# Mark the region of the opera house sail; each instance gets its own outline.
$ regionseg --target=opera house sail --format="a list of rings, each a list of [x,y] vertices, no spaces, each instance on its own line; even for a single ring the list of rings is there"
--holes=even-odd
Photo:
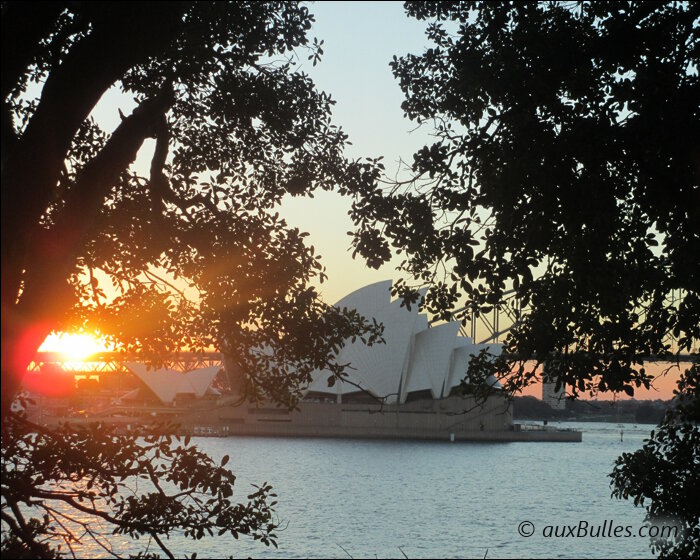
[[[523,431],[512,422],[512,406],[497,380],[491,376],[484,382],[493,389],[487,399],[479,401],[456,390],[466,376],[470,358],[485,349],[495,356],[502,351],[499,344],[480,345],[459,334],[459,323],[452,322],[431,326],[426,315],[419,312],[418,305],[402,306],[400,300],[390,300],[391,281],[383,281],[356,290],[336,303],[336,307],[356,310],[367,319],[373,318],[384,325],[384,344],[366,345],[359,340],[347,342],[337,355],[337,362],[351,365],[344,378],[329,385],[330,370],[316,370],[297,411],[288,411],[275,407],[228,408],[220,414],[220,421],[226,425],[227,433],[282,436],[432,439],[451,441],[581,441],[581,432],[554,430],[545,432]]]
[[[425,439],[479,441],[581,441],[581,433],[569,430],[521,431],[520,426],[513,424],[511,403],[493,376],[484,381],[492,390],[487,398],[479,401],[456,390],[466,377],[470,358],[484,350],[493,355],[499,355],[503,347],[497,344],[476,344],[469,338],[460,335],[460,323],[452,322],[431,326],[426,315],[419,312],[418,305],[406,306],[390,297],[392,282],[388,280],[369,285],[353,292],[336,303],[336,307],[354,309],[366,318],[384,324],[384,344],[366,345],[359,340],[347,342],[337,355],[337,362],[351,365],[344,378],[329,385],[330,370],[316,370],[297,411],[287,412],[279,409],[251,408],[244,413],[231,409],[226,421],[230,422],[232,432],[261,435]]]

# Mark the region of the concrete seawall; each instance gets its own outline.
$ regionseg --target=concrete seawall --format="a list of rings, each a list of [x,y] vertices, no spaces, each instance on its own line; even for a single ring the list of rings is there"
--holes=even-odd
[[[252,408],[244,409],[240,407],[222,408],[217,414],[215,433],[223,435],[393,439],[500,442],[531,441],[578,442],[582,440],[581,432],[540,427],[536,429],[513,424],[511,407],[504,397],[493,396],[484,403],[476,403],[473,399],[454,397],[438,400],[420,400],[400,405],[359,404],[318,402],[305,402],[300,404],[300,409],[292,412],[273,408]],[[187,419],[195,425],[205,419],[192,417]],[[195,430],[205,435],[208,430]]]
[[[454,396],[443,399],[420,399],[400,405],[384,405],[373,402],[339,403],[324,401],[303,401],[297,410],[290,410],[272,405],[262,406],[216,404],[175,407],[116,408],[91,417],[77,418],[54,418],[53,423],[66,422],[74,425],[101,422],[126,429],[135,428],[149,433],[165,421],[178,424],[178,433],[206,436],[253,436],[347,438],[481,442],[582,442],[582,432],[541,426],[523,426],[513,423],[510,402],[502,396],[489,397],[486,402],[477,403],[474,399]]]
[[[214,429],[210,435],[225,436],[269,436],[280,437],[381,439],[400,440],[422,440],[468,442],[582,442],[582,433],[578,431],[560,430],[518,431],[512,430],[492,431],[449,432],[432,430],[379,428],[370,429],[358,427],[281,425],[264,425],[246,424],[248,425],[227,426],[223,432]],[[201,435],[208,435],[203,429]]]

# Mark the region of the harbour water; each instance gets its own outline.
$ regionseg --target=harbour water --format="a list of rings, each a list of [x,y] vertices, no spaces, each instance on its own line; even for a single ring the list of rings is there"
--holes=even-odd
[[[241,499],[255,483],[269,482],[274,486],[279,502],[276,510],[284,530],[278,531],[278,550],[247,539],[209,538],[196,542],[171,538],[169,544],[179,556],[196,552],[199,558],[233,557],[298,558],[433,557],[456,558],[552,558],[650,558],[649,540],[636,534],[643,525],[644,511],[631,503],[610,498],[609,475],[619,454],[639,448],[654,426],[646,425],[591,423],[561,423],[561,427],[583,429],[583,443],[468,443],[240,437],[192,439],[203,450],[217,459],[228,453]],[[633,536],[581,536],[547,537],[542,534],[550,528],[584,527],[630,526]],[[533,532],[531,537],[520,536],[519,526],[524,533]],[[620,441],[620,429],[624,429],[624,441]]]

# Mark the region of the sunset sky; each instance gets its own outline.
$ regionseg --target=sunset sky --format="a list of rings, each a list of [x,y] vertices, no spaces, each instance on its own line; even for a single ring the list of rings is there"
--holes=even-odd
[[[388,176],[394,176],[399,168],[399,160],[410,162],[415,151],[430,141],[430,128],[424,127],[416,130],[415,124],[404,118],[401,106],[403,95],[389,68],[389,63],[393,56],[421,52],[429,44],[424,33],[426,24],[406,17],[401,2],[318,2],[309,6],[317,21],[309,35],[324,41],[322,61],[315,67],[302,55],[302,69],[312,77],[318,88],[330,93],[337,103],[333,111],[335,123],[344,129],[352,143],[347,152],[349,158],[383,156]],[[354,228],[348,214],[351,201],[335,193],[317,192],[313,199],[287,196],[280,208],[280,212],[290,224],[310,233],[310,242],[322,256],[329,278],[320,288],[325,301],[333,303],[348,293],[366,284],[400,276],[394,269],[397,259],[377,270],[368,269],[362,260],[353,260],[349,251],[350,238],[346,233]],[[135,107],[134,103],[113,88],[101,100],[94,115],[106,130],[113,130],[119,123],[119,108],[126,115]],[[636,398],[670,398],[676,375],[669,375],[657,381],[657,391],[640,391]],[[146,176],[154,145],[153,141],[146,141],[135,164]],[[54,338],[54,344],[45,346],[44,350],[55,350],[60,343]],[[660,373],[665,367],[652,365],[649,370]],[[527,392],[539,395],[540,388],[536,387]]]
[[[333,112],[335,122],[344,129],[353,145],[348,148],[347,155],[351,157],[384,157],[387,175],[394,176],[399,167],[399,158],[411,163],[413,153],[430,141],[430,130],[426,128],[415,130],[416,125],[403,117],[401,106],[404,97],[388,66],[392,56],[422,52],[429,43],[424,35],[425,23],[406,17],[401,2],[318,2],[309,7],[317,20],[310,34],[324,40],[322,62],[315,67],[309,63],[304,66],[319,88],[331,94],[337,103]],[[319,192],[313,199],[287,197],[281,209],[290,222],[311,233],[311,241],[323,256],[329,278],[322,288],[323,297],[330,302],[336,301],[349,292],[371,282],[399,277],[393,270],[398,258],[377,271],[367,268],[362,261],[352,259],[348,250],[350,242],[347,232],[354,228],[347,214],[350,207],[350,201],[334,193]]]

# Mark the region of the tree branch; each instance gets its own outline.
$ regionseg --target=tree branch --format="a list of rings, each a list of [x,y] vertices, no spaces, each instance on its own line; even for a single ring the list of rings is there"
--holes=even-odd
[[[154,222],[160,221],[165,210],[164,200],[170,198],[170,191],[168,181],[163,171],[166,162],[170,137],[170,132],[165,114],[156,124],[155,131],[156,144],[150,167],[150,175],[148,186],[151,196],[152,210]]]
[[[159,537],[156,532],[151,532],[150,534],[156,542],[169,558],[174,560],[174,556],[171,551],[167,548]]]
[[[179,28],[182,7],[174,8],[171,4],[159,3],[130,4],[108,3],[99,10],[89,10],[93,29],[90,35],[78,41],[58,67],[50,73],[43,88],[39,104],[23,134],[7,157],[2,169],[1,211],[2,215],[2,300],[3,306],[16,298],[21,280],[21,271],[25,268],[27,252],[39,227],[39,219],[53,198],[63,162],[78,129],[91,112],[103,93],[132,67],[169,44]],[[40,154],[41,165],[35,164]],[[155,25],[159,31],[153,32]]]
[[[66,3],[57,1],[25,2],[16,1],[2,3],[2,73],[1,84],[3,101],[17,85],[23,72],[26,70],[35,54],[40,41],[46,37],[59,14],[64,10]]]
[[[5,498],[12,511],[16,521],[19,526],[20,530],[17,534],[21,537],[22,540],[37,558],[43,558],[44,556],[41,547],[38,546],[32,535],[32,531],[27,526],[21,513],[17,505],[17,502],[11,499],[5,494]],[[2,516],[5,518],[6,514]]]
[[[100,209],[119,176],[135,159],[139,149],[145,139],[152,136],[158,123],[173,102],[172,91],[167,91],[155,98],[145,101],[128,117],[123,120],[102,149],[81,171],[66,196],[65,205],[57,216],[54,226],[33,243],[23,279],[24,287],[18,302],[3,302],[2,325],[2,414],[3,420],[22,377],[37,348],[68,309],[72,298],[71,288],[67,282],[78,252],[97,223]]]

